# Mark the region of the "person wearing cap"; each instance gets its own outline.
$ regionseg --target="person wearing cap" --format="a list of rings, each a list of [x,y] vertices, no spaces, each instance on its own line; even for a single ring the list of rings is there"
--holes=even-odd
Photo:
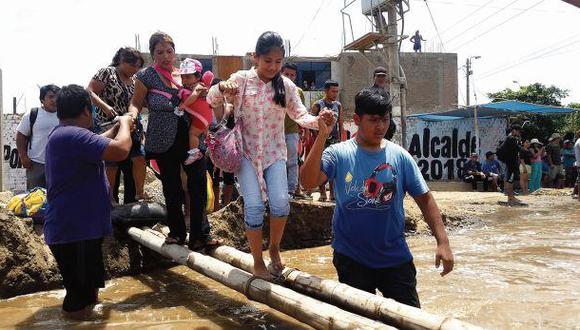
[[[486,176],[486,180],[484,182],[484,189],[488,192],[488,185],[490,181],[492,185],[492,192],[498,192],[498,187],[501,183],[500,181],[501,167],[499,163],[495,158],[495,154],[491,151],[487,151],[485,155],[486,158],[482,165],[482,170]]]
[[[372,87],[375,88],[380,88],[386,90],[387,88],[387,81],[388,81],[386,68],[382,66],[377,66],[379,67],[376,67],[373,73],[374,83]]]
[[[387,90],[387,80],[388,82],[387,70],[384,66],[379,66],[375,68],[373,75],[374,79],[374,85],[370,88],[374,88],[381,89],[387,91],[387,94],[390,98],[390,95]],[[384,137],[387,140],[391,141],[393,137],[397,127],[395,122],[391,118],[391,122],[390,122],[388,130]]]
[[[550,185],[555,188],[563,188],[563,183],[561,179],[563,170],[561,155],[561,147],[560,145],[561,137],[559,133],[553,133],[548,141],[550,142],[546,147],[547,158],[550,168],[548,175]]]
[[[542,174],[542,169],[543,157],[545,152],[543,144],[536,138],[533,138],[530,142],[530,146],[529,150],[531,153],[531,173],[529,183],[529,191],[533,192],[541,188]]]
[[[189,147],[188,156],[184,163],[185,165],[189,165],[202,158],[203,154],[200,149],[200,141],[199,137],[207,130],[213,118],[213,113],[211,108],[205,99],[205,96],[213,78],[213,74],[209,71],[202,75],[203,67],[199,61],[191,58],[186,58],[181,62],[179,72],[184,88],[191,92],[183,94],[182,98],[182,102],[179,107],[190,115],[189,138]]]
[[[469,160],[464,164],[463,169],[463,181],[472,184],[473,191],[477,191],[477,181],[483,181],[485,186],[487,182],[486,180],[486,176],[482,169],[481,163],[478,161],[479,157],[477,153],[472,153]]]
[[[565,140],[563,143],[563,147],[561,153],[562,153],[563,165],[565,173],[565,179],[564,186],[567,188],[573,188],[576,180],[576,174],[575,163],[576,159],[573,145],[571,140]]]

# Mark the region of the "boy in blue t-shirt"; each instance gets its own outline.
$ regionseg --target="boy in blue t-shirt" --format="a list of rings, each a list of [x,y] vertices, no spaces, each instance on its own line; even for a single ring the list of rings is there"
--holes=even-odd
[[[46,171],[48,207],[44,227],[45,240],[54,256],[61,274],[66,292],[62,308],[66,316],[73,318],[84,318],[90,311],[89,307],[97,302],[99,288],[104,287],[104,267],[101,247],[103,238],[112,233],[110,195],[103,161],[120,161],[126,159],[132,146],[130,133],[134,120],[129,116],[119,117],[119,123],[100,136],[90,131],[93,124],[90,95],[82,86],[70,85],[62,88],[57,95],[57,113],[60,123],[50,134],[46,148]]]
[[[414,197],[437,241],[436,266],[443,262],[442,277],[453,269],[453,256],[438,207],[413,159],[408,152],[399,146],[383,138],[388,129],[391,118],[391,104],[387,93],[383,90],[367,88],[356,94],[354,122],[359,127],[356,138],[331,146],[323,152],[325,140],[332,129],[323,119],[319,120],[319,134],[301,171],[301,182],[306,189],[313,188],[328,180],[334,182],[336,203],[333,219],[333,234],[334,262],[340,282],[373,293],[378,289],[384,296],[408,305],[420,307],[416,286],[416,272],[411,254],[405,240],[403,199],[407,192]]]

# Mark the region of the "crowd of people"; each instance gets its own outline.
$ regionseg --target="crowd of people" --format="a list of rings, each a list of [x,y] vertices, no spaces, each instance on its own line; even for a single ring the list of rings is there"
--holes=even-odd
[[[206,212],[207,193],[206,170],[213,176],[216,208],[220,206],[220,190],[223,186],[222,205],[229,203],[239,188],[243,203],[245,232],[254,261],[253,274],[268,281],[279,276],[284,268],[280,247],[292,199],[300,198],[318,188],[322,199],[334,200],[333,233],[334,262],[340,281],[369,292],[381,291],[384,296],[412,306],[420,306],[416,288],[416,271],[404,234],[403,198],[408,193],[418,204],[437,241],[435,265],[443,264],[442,277],[453,269],[453,256],[438,207],[416,163],[406,150],[390,141],[396,129],[392,114],[391,98],[387,90],[387,70],[379,66],[373,72],[373,85],[356,93],[353,120],[358,129],[352,139],[344,129],[345,112],[338,99],[340,84],[331,80],[325,81],[323,98],[306,107],[302,90],[295,85],[298,71],[295,64],[284,61],[285,48],[282,37],[274,32],[264,32],[256,42],[252,69],[240,70],[223,81],[204,71],[200,61],[188,58],[177,64],[176,45],[169,35],[158,31],[149,38],[149,50],[154,63],[146,68],[141,53],[129,47],[120,48],[109,66],[98,70],[86,88],[77,85],[45,86],[40,89],[41,107],[24,115],[18,128],[17,143],[22,163],[27,170],[27,188],[48,187],[48,208],[45,220],[45,239],[57,262],[66,290],[62,311],[73,317],[82,313],[98,300],[98,289],[104,286],[104,270],[101,246],[104,237],[111,234],[111,208],[117,203],[120,171],[124,178],[124,203],[149,200],[144,185],[147,161],[155,162],[163,188],[169,232],[164,244],[186,244],[192,250],[203,251],[221,244],[211,234]],[[487,152],[484,164],[480,164],[476,153],[465,165],[465,177],[476,189],[478,181],[483,181],[486,189],[505,189],[511,202],[517,201],[512,187],[517,182],[533,191],[539,188],[538,175],[545,158],[549,164],[547,175],[553,185],[558,185],[563,166],[572,181],[570,143],[566,140],[562,150],[556,133],[545,148],[536,138],[520,147],[520,127],[513,125],[502,149],[504,167],[494,157],[494,152]],[[242,157],[239,172],[229,173],[215,166],[208,157],[205,136],[220,126],[232,128],[240,124]],[[266,208],[270,218],[269,267],[263,259],[262,230]],[[141,113],[145,106],[149,111],[147,129],[143,129]],[[578,168],[580,146],[579,139],[575,145]],[[189,241],[185,222],[189,217]]]
[[[477,190],[478,182],[482,182],[484,191],[493,191],[505,192],[508,196],[509,203],[523,204],[516,198],[516,188],[518,194],[526,195],[536,191],[543,187],[548,188],[573,188],[576,195],[580,181],[580,131],[576,131],[575,140],[567,139],[562,142],[562,136],[558,133],[553,133],[548,140],[548,144],[544,145],[536,137],[530,140],[521,138],[522,129],[517,123],[510,127],[509,133],[498,149],[497,153],[504,166],[495,159],[496,152],[486,151],[484,163],[479,162],[479,157],[478,153],[472,153],[469,160],[462,167],[462,179],[466,182],[471,184],[473,190]]]

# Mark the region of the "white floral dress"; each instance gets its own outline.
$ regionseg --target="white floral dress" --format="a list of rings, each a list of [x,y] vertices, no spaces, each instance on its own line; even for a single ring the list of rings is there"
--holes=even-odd
[[[282,160],[286,161],[287,151],[285,142],[284,125],[285,113],[301,126],[311,129],[318,129],[317,117],[310,115],[301,101],[298,93],[298,89],[292,81],[283,76],[286,93],[286,107],[281,107],[273,102],[274,91],[271,82],[265,83],[259,78],[255,69],[249,70],[239,71],[231,75],[229,80],[237,82],[240,91],[234,101],[234,109],[241,109],[236,115],[242,117],[242,125],[243,155],[252,162],[259,182],[263,200],[267,200],[267,192],[263,174],[264,170],[277,161]],[[219,86],[215,85],[208,91],[207,100],[214,107],[223,103],[223,94],[219,91]]]

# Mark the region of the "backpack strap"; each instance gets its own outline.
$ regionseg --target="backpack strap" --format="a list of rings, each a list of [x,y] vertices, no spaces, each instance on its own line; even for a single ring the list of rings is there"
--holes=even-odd
[[[32,149],[31,148],[33,133],[33,128],[37,118],[39,109],[40,108],[36,107],[31,109],[29,117],[30,134],[28,137],[28,149]]]

